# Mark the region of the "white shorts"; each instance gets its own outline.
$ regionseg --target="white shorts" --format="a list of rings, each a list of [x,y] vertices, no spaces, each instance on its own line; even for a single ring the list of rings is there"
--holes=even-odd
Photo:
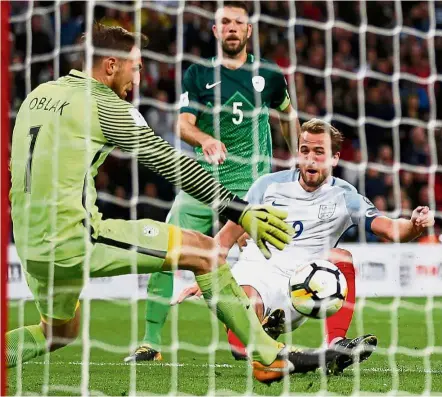
[[[256,290],[262,299],[264,306],[264,316],[268,315],[277,309],[283,309],[285,313],[287,331],[292,331],[296,329],[306,321],[307,317],[303,316],[293,308],[289,294],[289,275],[276,268],[268,262],[262,261],[253,261],[240,259],[233,267],[232,272],[235,279],[240,286],[250,286]]]

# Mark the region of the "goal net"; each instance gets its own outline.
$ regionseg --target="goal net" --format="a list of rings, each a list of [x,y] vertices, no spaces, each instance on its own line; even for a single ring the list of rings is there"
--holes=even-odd
[[[82,321],[80,338],[66,348],[19,365],[6,373],[8,395],[92,395],[179,394],[205,395],[224,394],[367,394],[437,394],[442,392],[442,189],[442,2],[425,1],[248,1],[253,30],[246,46],[257,67],[266,67],[261,57],[278,65],[285,77],[291,102],[301,123],[315,117],[331,123],[345,135],[340,160],[333,175],[348,181],[388,216],[410,218],[414,208],[425,205],[435,212],[436,224],[412,243],[389,243],[365,231],[363,225],[346,231],[338,246],[351,252],[356,271],[356,305],[348,338],[375,333],[379,342],[375,353],[365,362],[351,366],[340,377],[327,377],[321,372],[287,378],[269,389],[254,381],[248,362],[233,360],[224,328],[199,299],[192,299],[172,307],[162,332],[161,351],[164,360],[128,366],[123,360],[143,342],[148,275],[132,275],[89,280],[81,295]],[[9,32],[2,30],[2,49],[9,42],[10,58],[2,53],[2,66],[9,63],[9,100],[5,102],[2,82],[2,113],[9,110],[10,138],[18,111],[25,98],[37,85],[67,75],[71,69],[81,70],[84,50],[90,61],[94,48],[80,43],[82,31],[90,32],[95,20],[109,26],[121,26],[132,32],[143,32],[148,38],[148,46],[142,50],[143,66],[140,84],[129,98],[155,132],[188,156],[196,157],[192,147],[176,136],[183,76],[191,64],[208,64],[216,54],[216,42],[212,30],[215,12],[224,2],[159,0],[155,1],[55,1],[10,1]],[[137,164],[136,158],[114,149],[95,177],[99,208],[105,218],[165,220],[178,191],[163,178]],[[5,241],[2,230],[3,247],[7,252],[8,329],[40,322],[15,246],[12,232]],[[325,323],[311,319],[298,329],[279,338],[297,346],[324,347]],[[291,168],[295,164],[276,122],[272,118],[273,172]],[[173,300],[194,281],[193,274],[181,270],[174,274]],[[244,165],[259,156],[257,141],[251,158],[233,158]],[[8,125],[2,120],[2,146],[8,145]],[[235,262],[240,252],[231,250],[229,262]],[[220,137],[219,126],[215,128],[215,137]],[[214,222],[213,232],[220,226]]]

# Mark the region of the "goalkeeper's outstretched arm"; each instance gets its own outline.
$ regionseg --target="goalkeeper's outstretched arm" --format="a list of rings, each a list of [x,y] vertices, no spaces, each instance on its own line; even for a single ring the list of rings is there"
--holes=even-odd
[[[105,138],[108,142],[124,151],[135,155],[140,163],[166,178],[170,182],[203,203],[213,207],[229,219],[237,223],[247,203],[236,196],[219,183],[194,160],[180,153],[160,137],[149,127],[141,114],[130,104],[117,98],[101,97],[96,97],[100,127]]]
[[[282,220],[288,215],[283,211],[278,211],[271,207],[253,207],[232,193],[219,183],[194,160],[180,153],[160,137],[149,127],[140,113],[130,104],[117,98],[112,102],[108,96],[102,99],[98,96],[97,103],[99,120],[102,132],[108,142],[136,156],[139,162],[166,178],[170,182],[203,203],[216,209],[225,217],[242,226],[262,249],[266,256],[271,254],[265,246],[266,240],[280,250],[291,240],[290,235],[294,234],[294,230]]]

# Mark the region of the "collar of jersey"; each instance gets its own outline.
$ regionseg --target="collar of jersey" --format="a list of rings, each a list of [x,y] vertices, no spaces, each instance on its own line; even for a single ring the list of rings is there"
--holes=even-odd
[[[97,80],[86,74],[86,73],[75,69],[71,69],[69,73],[69,75],[71,75],[80,78],[87,79],[91,79],[98,82]]]
[[[110,88],[101,82],[95,79],[86,73],[85,72],[74,69],[71,69],[69,73],[69,75],[79,78],[83,79],[87,79],[91,80],[96,83],[102,86],[111,91],[112,91]]]
[[[244,64],[242,65],[237,69],[232,70],[233,71],[240,70],[245,64],[249,64],[253,63],[255,58],[253,54],[248,53],[247,56],[247,58]],[[216,67],[216,63],[218,56],[217,58],[216,56],[212,58],[212,66],[215,67]],[[224,67],[221,63],[220,66]],[[232,69],[229,69],[227,70],[231,70]]]

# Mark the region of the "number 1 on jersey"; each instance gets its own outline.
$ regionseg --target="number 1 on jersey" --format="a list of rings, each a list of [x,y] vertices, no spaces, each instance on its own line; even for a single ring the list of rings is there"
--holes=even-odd
[[[26,193],[30,193],[31,187],[31,177],[32,167],[33,153],[35,146],[36,140],[39,132],[42,126],[38,126],[30,127],[29,134],[31,136],[31,140],[29,149],[28,160],[26,165],[25,174],[25,191]]]

